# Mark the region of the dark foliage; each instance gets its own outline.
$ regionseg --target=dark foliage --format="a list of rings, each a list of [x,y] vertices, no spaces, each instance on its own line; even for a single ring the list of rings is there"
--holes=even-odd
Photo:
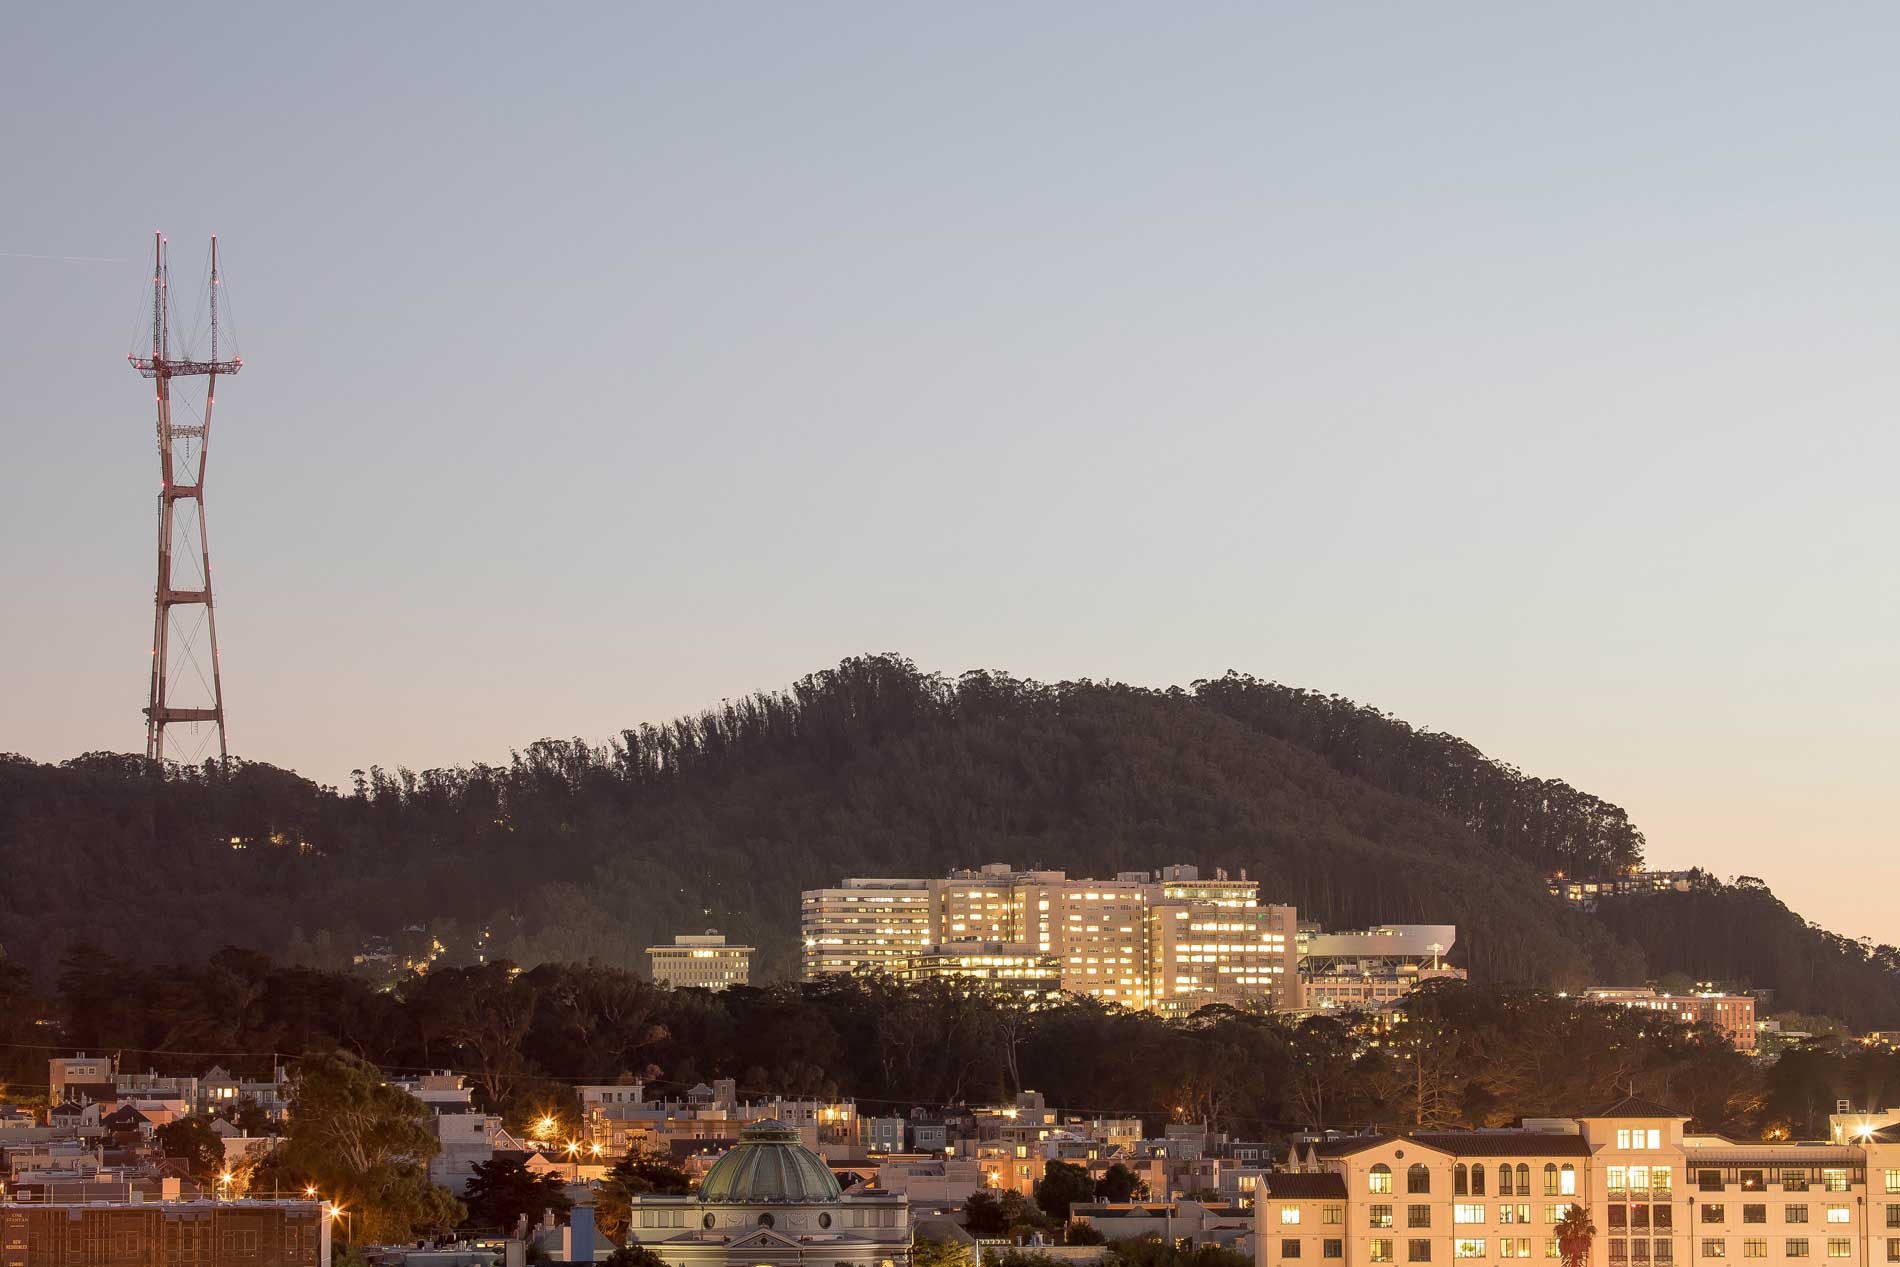
[[[908,987],[874,977],[723,991],[664,990],[602,965],[545,964],[517,975],[508,963],[434,970],[384,994],[351,975],[279,968],[245,955],[246,1004],[206,1046],[196,1022],[230,992],[230,954],[204,966],[159,966],[148,975],[87,956],[64,971],[67,1046],[117,1051],[137,1065],[171,1073],[203,1069],[205,1050],[256,1053],[222,1059],[234,1068],[268,1069],[274,1051],[343,1049],[318,1061],[357,1096],[415,1105],[374,1072],[459,1068],[471,1076],[480,1100],[522,1129],[544,1117],[572,1120],[574,1083],[605,1084],[640,1075],[657,1094],[679,1094],[698,1082],[731,1076],[746,1096],[847,1094],[881,1111],[997,1101],[1033,1086],[1056,1108],[1163,1123],[1188,1120],[1256,1139],[1311,1126],[1407,1129],[1502,1125],[1517,1117],[1586,1113],[1631,1088],[1678,1104],[1708,1130],[1753,1131],[1765,1091],[1758,1068],[1711,1033],[1626,1009],[1543,993],[1438,982],[1415,993],[1377,1047],[1339,1018],[1300,1021],[1212,1006],[1178,1023],[1077,997],[1026,1013],[1016,998],[977,983],[937,982]],[[613,1169],[602,1225],[637,1191],[682,1191],[686,1176],[662,1159],[631,1156]],[[1060,1189],[1067,1201],[1130,1195],[1133,1174],[1112,1171],[1095,1191]],[[1033,1204],[1001,1215],[1029,1227],[1044,1217]],[[346,1151],[331,1141],[310,1155],[327,1159]]]
[[[499,959],[644,967],[643,947],[683,930],[716,926],[763,948],[758,978],[795,972],[798,891],[853,874],[928,874],[999,859],[1096,876],[1180,861],[1249,872],[1269,895],[1333,926],[1448,920],[1461,926],[1457,955],[1483,980],[1561,987],[1641,977],[1680,966],[1667,930],[1617,936],[1543,892],[1544,871],[1609,872],[1638,860],[1643,838],[1614,805],[1494,762],[1457,738],[1419,729],[1357,704],[1235,675],[1165,692],[1083,681],[1048,685],[983,671],[945,680],[894,656],[871,656],[667,725],[628,729],[607,746],[543,739],[500,766],[359,772],[343,793],[255,762],[154,771],[139,757],[92,753],[54,767],[0,755],[0,923],[8,950],[43,989],[68,953],[83,945],[130,962],[206,957],[231,942],[314,968],[346,968],[368,944],[441,968]],[[1781,1006],[1825,1011],[1771,963],[1754,980],[1782,990]],[[1900,1022],[1900,990],[1886,973],[1866,1005]],[[230,1008],[184,1022],[208,1050]],[[221,970],[234,992],[254,973],[236,961]],[[367,1003],[311,997],[306,1013]],[[495,1006],[510,1010],[510,990],[496,986]],[[585,1010],[599,1000],[551,1004]]]
[[[1645,951],[1651,963],[1664,962],[1693,979],[1732,982],[1741,986],[1772,989],[1775,1007],[1837,1017],[1862,1030],[1890,1027],[1896,1019],[1895,982],[1900,979],[1900,949],[1842,937],[1804,920],[1775,897],[1760,880],[1745,876],[1726,884],[1704,876],[1687,892],[1674,891],[1604,900],[1597,916],[1611,931]]]
[[[1044,1175],[1037,1183],[1034,1190],[1035,1203],[1057,1223],[1068,1223],[1072,1206],[1079,1202],[1087,1202],[1095,1198],[1096,1182],[1086,1167],[1057,1160],[1050,1160],[1045,1163]]]
[[[475,1164],[464,1194],[470,1226],[497,1229],[510,1234],[524,1215],[531,1225],[540,1221],[544,1211],[552,1210],[558,1218],[564,1217],[574,1204],[565,1194],[565,1185],[557,1175],[535,1175],[519,1157],[506,1156]]]

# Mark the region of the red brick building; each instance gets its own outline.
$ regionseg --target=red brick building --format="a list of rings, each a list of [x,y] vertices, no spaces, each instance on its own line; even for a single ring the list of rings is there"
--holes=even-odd
[[[331,1256],[330,1228],[321,1203],[310,1201],[185,1201],[173,1202],[10,1204],[0,1207],[0,1267],[329,1267]]]

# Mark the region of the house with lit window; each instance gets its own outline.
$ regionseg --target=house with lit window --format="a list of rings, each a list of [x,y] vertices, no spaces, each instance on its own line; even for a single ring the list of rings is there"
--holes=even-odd
[[[1740,1142],[1687,1132],[1687,1117],[1664,1105],[1629,1096],[1596,1114],[1573,1119],[1530,1119],[1520,1128],[1356,1137],[1294,1146],[1284,1169],[1260,1176],[1255,1188],[1256,1267],[1372,1267],[1379,1264],[1453,1264],[1457,1267],[1512,1267],[1514,1260],[1559,1258],[1555,1227],[1573,1205],[1585,1207],[1597,1229],[1590,1267],[1723,1267],[1728,1259],[1760,1260],[1747,1267],[1863,1267],[1900,1262],[1900,1131],[1870,1130],[1849,1143]]]

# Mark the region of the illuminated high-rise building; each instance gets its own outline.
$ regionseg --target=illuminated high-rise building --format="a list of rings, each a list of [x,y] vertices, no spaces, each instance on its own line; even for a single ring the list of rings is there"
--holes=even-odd
[[[893,960],[923,948],[929,941],[931,896],[923,879],[847,878],[840,887],[804,891],[801,896],[802,972],[804,980],[865,969],[889,971]]]
[[[1071,879],[1063,871],[1018,870],[1006,864],[993,864],[931,880],[847,880],[841,889],[807,891],[803,896],[805,977],[869,968],[913,978],[923,975],[995,975],[996,968],[1033,977],[1053,965],[1063,991],[1085,994],[1135,1010],[1156,1007],[1183,1014],[1212,1001],[1290,1010],[1300,1005],[1293,908],[1260,905],[1257,881],[1230,880],[1223,871],[1203,880],[1194,866],[1169,866],[1157,872],[1124,872],[1109,880]],[[976,974],[970,955],[991,960]],[[996,947],[1008,947],[1009,963],[1000,963]]]

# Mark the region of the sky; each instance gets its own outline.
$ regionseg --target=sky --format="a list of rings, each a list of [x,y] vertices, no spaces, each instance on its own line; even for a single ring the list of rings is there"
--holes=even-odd
[[[929,669],[1181,684],[1230,669],[1355,698],[1627,807],[1657,864],[1761,876],[1802,913],[1848,934],[1895,942],[1900,592],[1894,576],[1900,112],[1892,69],[1900,9],[1879,5],[1047,4],[184,6],[26,6],[0,52],[0,429],[15,478],[0,506],[1,749],[53,761],[91,750],[142,751],[157,479],[149,388],[124,364],[157,228],[190,278],[216,232],[245,370],[221,388],[206,488],[232,750],[340,785],[352,769],[497,761],[542,735],[596,739],[886,649]]]

